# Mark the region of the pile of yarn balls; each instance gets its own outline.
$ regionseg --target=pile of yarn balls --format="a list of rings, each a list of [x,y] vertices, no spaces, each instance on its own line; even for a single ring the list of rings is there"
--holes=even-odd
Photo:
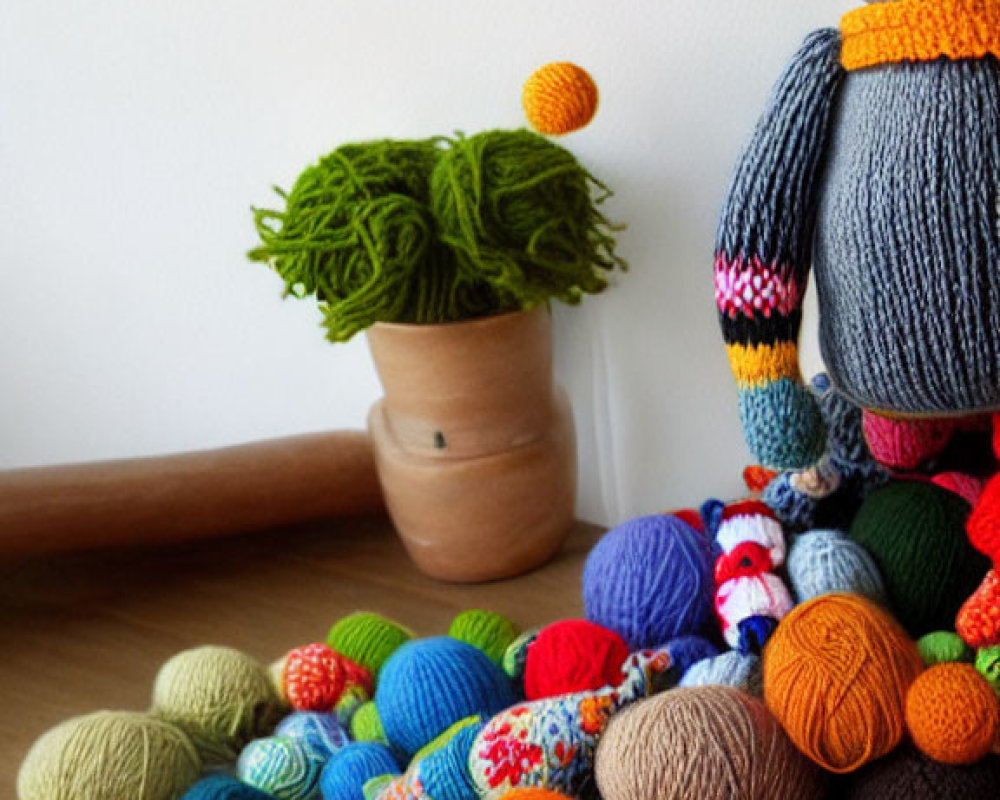
[[[747,799],[993,797],[1000,780],[1000,647],[971,649],[947,624],[987,566],[963,536],[969,502],[928,481],[893,481],[869,494],[847,530],[816,529],[777,542],[774,518],[748,502],[632,519],[604,535],[586,561],[582,584],[585,618],[562,620],[525,632],[503,615],[476,609],[459,613],[445,635],[422,638],[379,614],[358,612],[336,621],[325,639],[294,648],[269,667],[229,647],[205,646],[179,653],[163,665],[154,682],[148,712],[102,711],[65,722],[40,737],[23,762],[18,781],[19,800],[455,800],[502,797],[511,800]],[[751,602],[753,614],[775,616],[763,646],[729,649],[721,634],[714,565],[736,549],[733,538],[742,540],[794,594],[791,610]]]

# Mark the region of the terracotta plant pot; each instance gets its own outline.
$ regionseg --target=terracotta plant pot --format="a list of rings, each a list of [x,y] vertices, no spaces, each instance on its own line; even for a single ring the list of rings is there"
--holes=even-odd
[[[553,385],[550,315],[545,309],[441,325],[376,324],[366,334],[386,396],[372,407],[368,421],[387,507],[405,546],[420,569],[434,577],[449,581],[474,582],[513,576],[542,564],[556,552],[572,525],[576,486],[575,436],[570,406],[564,393]]]

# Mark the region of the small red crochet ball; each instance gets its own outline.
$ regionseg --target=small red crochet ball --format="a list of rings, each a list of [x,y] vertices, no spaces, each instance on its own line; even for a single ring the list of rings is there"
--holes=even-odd
[[[370,697],[371,691],[371,677],[367,670],[321,643],[314,643],[292,649],[286,657],[282,674],[285,697],[295,710],[328,712],[334,707],[346,689],[352,686],[361,686]]]
[[[614,632],[587,620],[574,619],[557,622],[543,628],[528,648],[525,672],[525,691],[528,701],[581,691],[591,691],[610,685],[617,686],[623,680],[622,667],[629,654],[629,650],[623,638]]]

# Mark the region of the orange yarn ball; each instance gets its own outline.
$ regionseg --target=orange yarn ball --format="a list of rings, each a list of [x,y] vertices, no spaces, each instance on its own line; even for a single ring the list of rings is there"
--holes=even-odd
[[[986,756],[1000,735],[1000,705],[993,690],[971,664],[954,662],[939,664],[928,669],[913,683],[906,697],[905,719],[914,743],[928,757],[947,764],[971,764]]]
[[[512,789],[504,794],[500,795],[499,800],[570,800],[566,796],[560,793],[539,787],[525,787]]]
[[[764,650],[763,685],[765,702],[798,748],[819,765],[834,773],[850,772],[894,749],[903,737],[904,697],[923,666],[917,647],[894,619],[879,607],[855,594],[832,594],[819,596],[793,609],[780,623]]]
[[[569,133],[587,125],[595,115],[598,103],[598,90],[591,76],[583,68],[568,62],[554,62],[539,68],[528,78],[523,87],[522,102],[528,120],[536,131],[543,134],[558,135]]]

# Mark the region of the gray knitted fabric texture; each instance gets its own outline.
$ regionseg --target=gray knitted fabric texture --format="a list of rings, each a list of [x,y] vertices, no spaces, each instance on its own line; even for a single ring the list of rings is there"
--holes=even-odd
[[[820,309],[820,337],[823,356],[834,384],[862,407],[911,413],[940,414],[1000,408],[1000,66],[993,56],[982,59],[895,64],[849,73],[839,92],[816,229],[814,266]]]

